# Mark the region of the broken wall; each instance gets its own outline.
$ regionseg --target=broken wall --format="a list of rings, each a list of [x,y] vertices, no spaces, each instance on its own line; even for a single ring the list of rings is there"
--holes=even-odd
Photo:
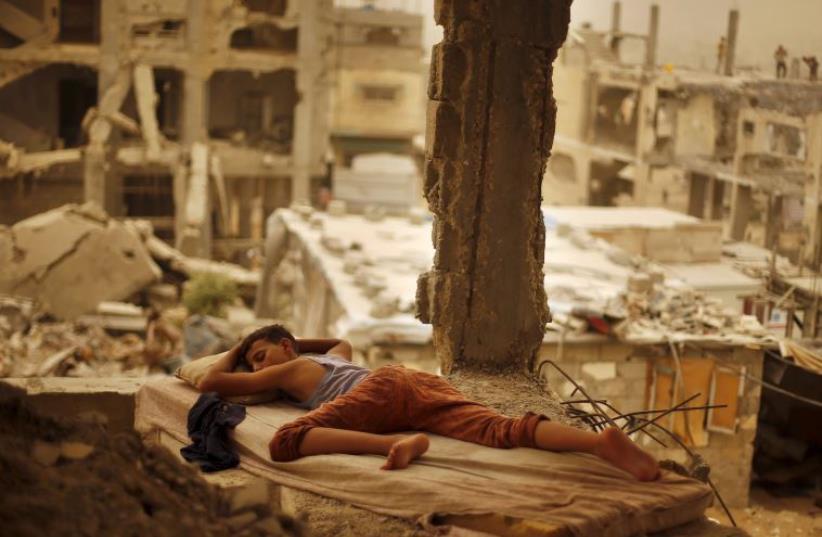
[[[295,83],[295,72],[290,69],[255,76],[247,71],[218,71],[212,75],[208,85],[209,104],[208,113],[208,127],[210,136],[214,138],[231,138],[236,135],[241,136],[240,141],[252,145],[261,144],[279,148],[283,152],[287,152],[292,139],[295,108],[298,99]]]
[[[685,101],[681,101],[677,110],[674,152],[676,156],[688,156],[692,155],[705,156],[710,156],[714,154],[717,134],[716,130],[717,124],[715,118],[714,99],[709,93],[693,95]]]

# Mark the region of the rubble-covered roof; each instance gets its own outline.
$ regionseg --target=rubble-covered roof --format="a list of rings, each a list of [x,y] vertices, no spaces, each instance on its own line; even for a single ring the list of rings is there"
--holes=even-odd
[[[643,343],[664,342],[667,338],[707,340],[729,344],[752,343],[768,337],[756,321],[728,312],[720,300],[706,297],[674,277],[662,266],[649,263],[579,229],[559,231],[549,224],[546,230],[545,286],[555,321],[569,322],[583,333],[592,316],[621,329],[618,335],[624,339]],[[349,338],[422,344],[430,341],[431,327],[420,323],[414,316],[417,276],[430,268],[434,253],[430,219],[415,224],[404,218],[386,218],[374,222],[360,215],[300,214],[292,210],[279,210],[271,217],[281,219],[292,234],[297,237],[323,275],[345,314],[336,334]],[[739,275],[744,284],[751,284],[753,280]],[[383,304],[394,304],[393,308],[379,310]]]
[[[563,224],[579,229],[597,229],[622,228],[631,226],[647,228],[673,227],[678,224],[684,224],[699,223],[699,219],[695,217],[660,207],[607,207],[565,206],[559,207],[547,206],[542,209],[548,226],[552,223]]]

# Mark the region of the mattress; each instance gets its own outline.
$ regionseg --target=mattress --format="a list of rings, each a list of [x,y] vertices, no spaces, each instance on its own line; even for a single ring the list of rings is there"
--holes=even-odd
[[[304,411],[280,402],[247,407],[247,417],[233,433],[241,468],[279,484],[332,498],[379,513],[429,523],[434,520],[482,520],[482,516],[507,517],[528,521],[531,527],[539,527],[544,535],[568,535],[598,537],[621,537],[666,529],[701,517],[714,498],[708,486],[695,480],[665,471],[659,481],[643,483],[594,456],[578,453],[554,453],[528,448],[496,449],[432,435],[430,450],[407,469],[392,471],[379,470],[384,458],[370,455],[324,455],[307,457],[291,462],[273,462],[268,455],[268,444],[278,427],[302,415]],[[135,428],[144,434],[161,431],[187,444],[186,418],[189,410],[199,396],[197,391],[179,379],[169,377],[149,381],[136,393]]]

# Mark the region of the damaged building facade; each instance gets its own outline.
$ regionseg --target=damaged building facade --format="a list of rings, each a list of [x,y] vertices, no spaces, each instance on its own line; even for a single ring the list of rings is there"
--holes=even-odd
[[[114,218],[139,218],[152,222],[156,233],[189,255],[232,259],[263,236],[265,215],[297,199],[312,199],[329,174],[330,138],[378,145],[382,136],[392,149],[409,147],[413,135],[423,129],[418,117],[398,122],[396,113],[381,113],[389,127],[377,134],[373,122],[357,131],[343,112],[357,99],[349,93],[366,91],[363,80],[376,85],[378,108],[404,109],[421,94],[420,39],[421,16],[376,10],[336,9],[332,0],[288,1],[284,0],[135,2],[128,0],[45,0],[34,2],[12,0],[0,2],[0,224],[8,225],[61,204],[94,201]],[[374,42],[384,44],[365,60],[356,47]]]
[[[659,7],[651,6],[649,33],[638,35],[620,30],[620,2],[613,3],[612,30],[603,33],[586,27],[572,31],[555,64],[554,86],[559,109],[556,142],[545,176],[543,195],[546,204],[610,206],[627,205],[664,207],[723,224],[725,239],[745,240],[774,249],[798,262],[818,267],[822,234],[820,195],[822,169],[822,85],[791,78],[775,80],[754,72],[744,72],[734,65],[734,50],[740,19],[737,11],[729,13],[726,54],[716,73],[662,65],[655,55],[659,30]]]

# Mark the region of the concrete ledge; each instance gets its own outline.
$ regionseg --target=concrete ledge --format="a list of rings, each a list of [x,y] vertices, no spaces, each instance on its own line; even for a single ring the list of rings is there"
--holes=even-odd
[[[47,377],[45,378],[5,378],[1,381],[26,391],[30,402],[34,409],[45,415],[57,418],[81,418],[94,419],[106,423],[110,431],[115,432],[133,430],[135,402],[135,393],[146,379],[139,378],[87,378]]]

